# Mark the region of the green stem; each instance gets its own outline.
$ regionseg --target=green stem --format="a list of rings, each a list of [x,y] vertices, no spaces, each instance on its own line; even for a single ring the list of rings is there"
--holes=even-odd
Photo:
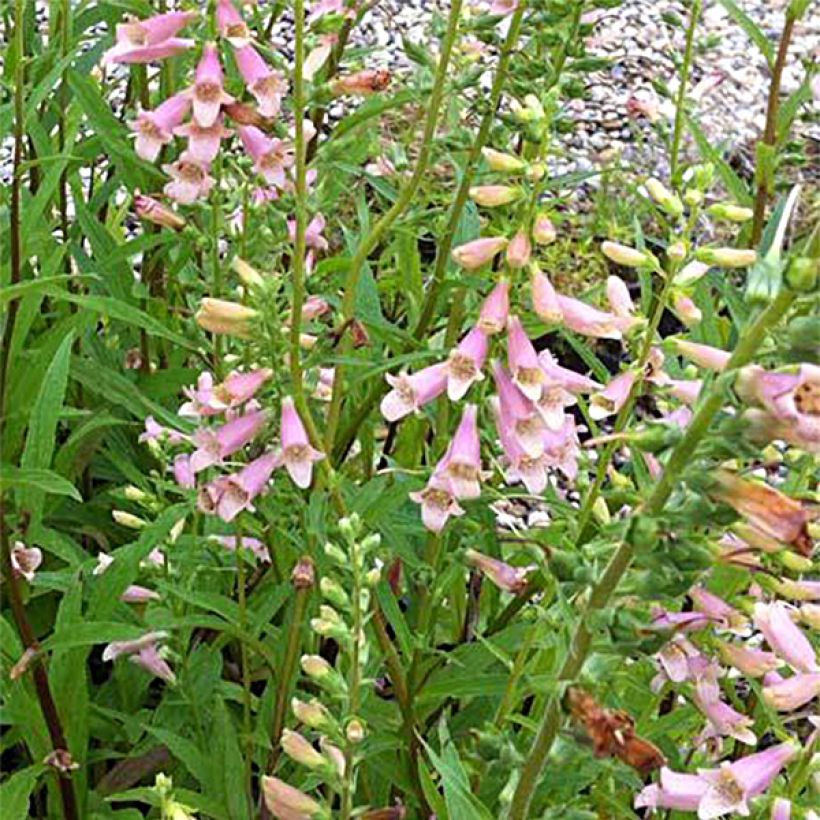
[[[448,18],[447,30],[443,42],[427,112],[420,150],[412,176],[400,192],[394,204],[381,217],[366,236],[361,240],[351,261],[345,281],[339,328],[347,328],[354,318],[357,289],[361,272],[370,254],[385,233],[405,211],[412,201],[426,173],[431,158],[434,138],[445,90],[449,65],[458,29],[462,0],[452,0]],[[344,367],[340,362],[336,368],[332,398],[328,414],[325,442],[327,452],[332,452],[340,417],[344,388]],[[351,333],[342,331],[344,335],[342,343],[342,359],[350,357],[352,349]]]
[[[214,165],[215,183],[213,189],[211,208],[211,253],[212,297],[221,299],[223,288],[223,277],[219,251],[219,241],[221,229],[221,212],[222,208],[221,191],[221,167],[219,159]],[[217,378],[221,376],[224,369],[222,359],[222,334],[213,334],[213,364],[214,372]]]
[[[676,100],[676,108],[670,157],[671,180],[674,184],[678,184],[680,153],[685,117],[685,103],[688,83],[694,52],[694,39],[702,8],[702,0],[694,0],[686,35],[686,41],[684,57],[680,72],[680,84]]]
[[[662,511],[684,469],[692,460],[698,446],[709,430],[714,419],[725,403],[725,390],[737,369],[749,363],[771,328],[779,322],[794,300],[794,294],[784,290],[758,316],[741,336],[723,374],[715,381],[706,397],[700,404],[682,439],[673,450],[651,495],[633,514],[654,517]],[[633,546],[624,540],[618,546],[601,576],[591,589],[589,597],[576,625],[567,654],[558,673],[559,682],[571,681],[577,677],[590,651],[592,634],[589,624],[590,616],[607,606],[633,559]],[[507,820],[523,820],[530,816],[530,805],[548,755],[560,726],[561,713],[560,694],[555,694],[548,700],[539,730],[525,762]]]
[[[252,798],[252,774],[254,747],[252,725],[252,705],[250,671],[247,645],[245,641],[240,641],[240,651],[241,673],[243,692],[243,730],[245,737],[245,779],[246,795],[250,806]],[[239,610],[239,625],[243,635],[248,632],[245,561],[243,554],[242,530],[237,527],[235,555],[237,568],[237,598]]]

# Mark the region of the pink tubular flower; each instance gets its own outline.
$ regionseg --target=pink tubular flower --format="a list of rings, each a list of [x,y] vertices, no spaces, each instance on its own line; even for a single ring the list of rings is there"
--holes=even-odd
[[[755,678],[761,677],[781,666],[781,662],[775,654],[761,650],[740,645],[721,642],[718,646],[718,651],[724,663],[731,665],[748,677]]]
[[[663,385],[673,397],[690,406],[696,404],[703,386],[703,381],[698,379],[688,380],[683,380],[667,378],[662,381]]]
[[[243,549],[250,550],[256,557],[260,561],[264,563],[271,563],[271,558],[269,550],[259,539],[243,536],[241,539],[241,545]],[[236,536],[210,536],[210,539],[215,541],[222,545],[225,549],[232,552],[236,550],[238,539]]]
[[[190,489],[195,486],[195,474],[191,466],[191,457],[186,454],[178,454],[175,458],[173,464],[173,473],[175,481],[183,488]]]
[[[514,236],[507,247],[506,252],[506,261],[510,268],[515,269],[520,269],[526,266],[530,261],[532,249],[530,240],[526,232],[519,230]]]
[[[316,399],[322,401],[331,401],[332,397],[333,387],[335,379],[335,368],[319,368],[316,386],[312,395]]]
[[[785,798],[776,798],[772,806],[770,820],[791,820],[792,812],[792,805],[791,801]]]
[[[561,366],[549,350],[544,350],[539,353],[540,364],[546,375],[548,380],[560,382],[568,391],[574,394],[587,393],[602,389],[602,385],[587,377],[572,370]]]
[[[488,14],[496,16],[506,16],[513,13],[518,8],[518,0],[491,0],[490,5],[488,10]]]
[[[556,324],[563,321],[563,315],[558,298],[558,295],[548,277],[534,265],[532,266],[531,289],[533,307],[537,315],[545,322],[549,324]]]
[[[472,384],[483,379],[482,368],[485,362],[489,346],[487,336],[479,327],[474,327],[464,338],[456,348],[451,351],[447,361],[447,389],[448,397],[453,401],[458,401],[466,394]]]
[[[441,363],[423,369],[414,374],[386,375],[386,379],[393,389],[382,400],[380,407],[382,414],[387,421],[393,422],[417,410],[443,393],[447,387],[448,379],[448,363]]]
[[[102,64],[117,63],[149,63],[182,53],[194,44],[193,40],[176,38],[175,35],[190,22],[197,18],[197,14],[190,12],[172,12],[158,15],[141,20],[126,15],[124,23],[116,26],[116,44],[103,55]]]
[[[677,632],[685,632],[701,630],[710,625],[712,619],[703,613],[695,612],[675,612],[659,608],[653,609],[652,616],[651,628],[659,630],[673,630]]]
[[[606,288],[607,300],[614,314],[619,317],[628,318],[634,314],[635,307],[627,286],[625,282],[618,276],[610,275],[607,280]]]
[[[153,163],[157,158],[163,146],[171,142],[173,137],[174,129],[181,124],[190,107],[190,100],[185,94],[176,94],[163,102],[155,109],[151,111],[142,111],[130,125],[131,130],[136,134],[135,151],[139,157]]]
[[[579,300],[558,294],[557,298],[565,326],[579,334],[595,338],[621,339],[624,333],[635,324],[636,319],[620,317],[614,314],[601,311],[594,308]]]
[[[700,367],[717,372],[723,371],[731,356],[730,352],[706,345],[697,343],[682,339],[676,339],[674,343],[677,352],[692,361]]]
[[[753,618],[755,626],[762,632],[770,648],[782,659],[794,669],[801,672],[819,672],[816,654],[812,644],[790,617],[789,610],[785,604],[777,601],[769,604],[759,602],[755,604]]]
[[[196,68],[194,87],[187,92],[191,95],[193,102],[193,117],[197,124],[204,127],[209,127],[216,122],[221,110],[222,105],[231,104],[236,100],[224,91],[224,76],[216,46],[212,43],[207,43],[203,48],[202,56]]]
[[[693,680],[699,680],[704,676],[712,674],[710,662],[690,640],[681,634],[675,634],[657,654],[657,660],[660,667],[660,672],[652,682],[652,690],[658,692],[667,680],[676,683]]]
[[[764,679],[763,698],[768,705],[778,711],[787,712],[793,711],[802,707],[820,695],[820,673],[811,673],[797,674],[785,679],[779,677],[772,679],[768,676]]]
[[[320,213],[314,216],[306,228],[305,236],[306,246],[321,251],[326,251],[328,248],[328,241],[321,235],[327,223],[323,215]],[[287,224],[290,241],[295,243],[296,237],[296,220],[289,220]]]
[[[261,779],[261,786],[265,803],[268,809],[274,817],[284,820],[307,820],[321,814],[323,810],[320,804],[303,792],[291,786],[278,778],[264,775]]]
[[[717,735],[731,737],[747,745],[753,745],[758,741],[751,728],[754,724],[754,720],[739,712],[720,699],[720,687],[715,681],[707,677],[703,677],[697,681],[696,686],[695,703],[707,718],[711,727]]]
[[[533,566],[521,567],[514,567],[506,563],[471,549],[465,551],[465,557],[470,564],[477,569],[501,590],[516,594],[520,593],[527,586],[527,577],[534,568]]]
[[[692,812],[697,810],[700,802],[708,787],[708,782],[698,775],[675,772],[663,766],[660,771],[659,784],[651,784],[645,787],[637,796],[634,803],[635,808],[667,809]]]
[[[692,600],[695,609],[703,613],[717,622],[734,631],[742,630],[747,625],[747,619],[736,609],[732,607],[718,596],[712,593],[702,586],[695,586],[689,590],[689,596]]]
[[[799,747],[790,743],[783,743],[730,763],[724,762],[719,769],[699,770],[699,775],[707,782],[708,786],[698,805],[698,820],[712,820],[725,814],[736,812],[745,815],[749,814],[748,801],[766,791],[780,772],[799,752]]]
[[[184,387],[184,392],[189,400],[179,408],[179,415],[188,417],[211,416],[221,414],[226,410],[240,406],[252,398],[273,373],[269,368],[261,368],[246,372],[234,371],[219,385],[214,385],[212,375],[207,372],[200,374],[196,388]]]
[[[475,270],[492,261],[495,256],[507,246],[508,240],[504,237],[483,237],[466,243],[452,250],[452,258],[458,265],[468,270]]]
[[[282,402],[281,415],[281,438],[282,450],[281,459],[291,478],[298,487],[305,489],[310,486],[312,478],[313,463],[321,460],[326,456],[310,445],[307,432],[291,397],[285,397]]]
[[[199,506],[205,513],[215,513],[226,522],[230,522],[243,510],[253,510],[252,501],[265,490],[275,468],[281,464],[281,456],[277,453],[270,451],[251,462],[239,472],[227,477],[222,476],[204,487],[199,496]]]
[[[509,311],[509,292],[510,284],[507,279],[501,279],[486,298],[481,308],[477,327],[489,336],[499,333],[506,327]]]
[[[673,311],[681,322],[688,328],[694,327],[702,321],[702,312],[697,306],[690,296],[683,294],[678,294],[673,301]]]
[[[572,415],[565,414],[563,425],[559,431],[547,429],[544,434],[545,454],[549,460],[550,465],[560,470],[569,481],[575,481],[578,474],[578,457],[580,453],[580,445],[578,437],[578,428]]]
[[[270,139],[259,129],[254,126],[241,126],[238,130],[241,139],[246,150],[254,162],[254,170],[264,178],[268,184],[283,188],[287,183],[286,170],[293,165],[294,159],[293,153],[288,150],[284,142],[278,139]]]
[[[179,231],[183,229],[187,224],[186,220],[169,207],[154,198],[135,191],[134,202],[134,210],[138,217],[157,225]]]
[[[245,45],[235,51],[235,55],[237,66],[248,90],[257,101],[259,113],[265,117],[276,117],[280,113],[282,100],[287,91],[287,82],[281,73],[270,68],[264,60],[251,45]]]
[[[221,140],[231,135],[232,131],[224,126],[222,115],[220,114],[211,126],[201,126],[195,119],[174,129],[174,134],[188,139],[186,153],[195,161],[206,167],[216,158],[219,152]]]
[[[493,362],[493,373],[500,404],[501,423],[509,426],[512,435],[530,458],[537,458],[543,454],[545,447],[544,440],[545,426],[533,403],[524,396],[515,385],[507,372],[498,362]]]
[[[108,644],[101,655],[104,662],[112,661],[122,655],[128,656],[130,661],[140,666],[153,675],[169,683],[174,684],[176,680],[174,673],[161,655],[158,644],[168,637],[168,633],[161,631],[147,633],[139,638],[129,641],[119,641]]]
[[[216,21],[220,36],[226,39],[237,49],[247,45],[250,41],[251,37],[248,26],[234,6],[231,0],[217,0],[216,13]]]
[[[216,181],[209,175],[207,166],[197,161],[187,151],[182,153],[175,163],[163,166],[163,170],[172,177],[172,181],[166,184],[163,189],[165,194],[179,203],[188,205],[192,204],[201,197],[207,196]]]
[[[535,458],[529,456],[512,433],[512,428],[503,418],[498,397],[494,396],[490,398],[500,440],[509,466],[505,473],[505,480],[510,483],[521,481],[529,492],[535,495],[540,495],[547,486],[547,471],[550,464],[549,458],[543,453]]]
[[[590,400],[589,409],[590,416],[596,421],[618,413],[626,402],[634,386],[637,376],[636,371],[628,370],[613,378],[602,391],[593,395]]]
[[[143,604],[153,600],[159,600],[161,596],[157,592],[139,585],[129,585],[120,596],[120,600],[125,603]]]
[[[477,421],[477,406],[469,403],[465,408],[459,425],[445,456],[437,466],[435,471],[447,478],[454,497],[458,499],[472,499],[480,496],[480,476],[481,472],[480,451],[480,442]]]
[[[507,347],[508,363],[513,382],[530,401],[536,401],[540,398],[545,377],[536,352],[521,323],[517,316],[510,316],[507,323],[508,331]]]
[[[193,440],[197,447],[190,460],[190,469],[195,474],[216,464],[221,464],[224,459],[240,450],[248,444],[259,434],[266,422],[266,415],[262,410],[239,416],[214,430],[202,428],[194,433]]]
[[[441,532],[450,516],[462,516],[464,512],[463,508],[459,505],[448,479],[438,473],[434,473],[423,490],[409,493],[410,499],[422,506],[422,520],[426,529],[435,533]]]
[[[757,408],[749,408],[743,412],[742,417],[747,426],[746,431],[751,440],[758,442],[768,442],[774,439],[782,440],[792,446],[820,456],[820,440],[811,440],[803,436],[798,426],[792,422],[780,420],[775,416],[764,410]]]
[[[36,573],[42,562],[42,552],[38,547],[27,548],[22,542],[17,541],[14,545],[11,551],[11,560],[12,570],[15,576],[23,578],[30,583],[34,580]]]

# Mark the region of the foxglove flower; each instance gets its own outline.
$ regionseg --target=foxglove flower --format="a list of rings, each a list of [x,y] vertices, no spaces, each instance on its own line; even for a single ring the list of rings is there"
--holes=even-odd
[[[448,366],[446,362],[428,367],[414,374],[387,375],[386,379],[393,389],[382,400],[380,407],[382,414],[387,421],[393,422],[419,409],[442,394],[447,389],[448,377]]]
[[[451,443],[444,457],[436,468],[436,472],[447,479],[453,495],[458,499],[472,499],[480,496],[480,476],[481,472],[480,451],[480,442],[477,421],[477,406],[469,403],[465,408],[459,425]]]
[[[257,311],[244,305],[224,300],[206,297],[201,300],[200,308],[195,315],[195,319],[198,325],[208,332],[234,336],[241,338],[249,338],[251,330],[251,321],[257,317]]]
[[[221,140],[231,135],[232,131],[224,126],[221,113],[212,125],[202,126],[195,119],[174,129],[174,134],[188,139],[186,153],[192,160],[207,168],[219,154]]]
[[[103,55],[102,64],[117,63],[149,63],[182,53],[194,45],[194,40],[176,38],[175,35],[183,28],[198,17],[193,12],[171,12],[152,16],[141,21],[127,15],[124,23],[116,26],[116,44]]]
[[[604,241],[601,246],[602,253],[609,259],[617,264],[627,267],[642,267],[648,264],[651,259],[650,255],[629,246],[610,241]]]
[[[235,51],[235,59],[240,73],[249,92],[257,101],[259,114],[265,117],[276,117],[280,113],[282,100],[287,92],[287,82],[281,73],[272,69],[251,45],[245,45]]]
[[[234,6],[231,0],[217,0],[216,11],[216,21],[220,36],[228,40],[231,45],[238,49],[249,44],[251,36],[248,26]]]
[[[182,123],[190,108],[190,99],[184,94],[176,94],[163,102],[154,110],[141,111],[135,120],[130,124],[130,128],[136,134],[135,151],[139,157],[149,162],[154,162],[158,157],[163,146],[172,142],[174,130]]]
[[[745,815],[749,814],[748,801],[766,791],[781,771],[799,752],[799,748],[791,743],[783,743],[730,763],[724,762],[719,769],[707,770],[699,769],[699,775],[708,783],[707,788],[698,805],[698,820],[712,820],[723,815],[736,812]]]
[[[266,367],[245,372],[234,371],[220,384],[214,386],[212,374],[205,372],[200,375],[196,388],[187,387],[182,390],[189,400],[182,405],[178,412],[180,416],[193,417],[218,415],[230,408],[238,407],[251,399],[274,372]]]
[[[497,207],[512,203],[521,196],[521,189],[512,186],[496,184],[492,185],[474,186],[469,189],[469,197],[480,206],[485,207]]]
[[[661,382],[671,396],[686,404],[691,406],[696,404],[702,390],[703,384],[702,380],[697,379],[687,380],[683,380],[666,378]]]
[[[497,362],[493,362],[493,371],[496,387],[499,395],[502,424],[508,424],[513,435],[524,450],[531,458],[536,458],[543,454],[545,448],[544,439],[546,428],[544,423],[537,411],[535,405],[522,394],[513,382],[506,370]]]
[[[677,632],[685,632],[701,630],[710,625],[713,620],[703,613],[695,612],[673,612],[659,607],[653,609],[651,627],[660,630],[673,630]]]
[[[519,567],[514,567],[506,563],[471,549],[465,551],[465,557],[470,564],[478,570],[500,589],[516,595],[525,589],[528,575],[532,572],[535,566]]]
[[[782,665],[780,659],[773,653],[742,645],[720,642],[717,647],[723,662],[734,667],[748,677],[755,678],[762,677]]]
[[[328,248],[328,241],[321,235],[326,225],[326,220],[322,214],[316,214],[306,227],[305,236],[306,247],[325,252]],[[296,237],[296,220],[289,220],[287,224],[289,237],[291,242],[295,243]]]
[[[545,322],[549,324],[556,324],[563,321],[563,313],[560,306],[558,295],[549,279],[537,266],[532,265],[531,288],[533,307],[537,315]]]
[[[499,333],[506,327],[509,313],[509,280],[501,279],[484,301],[480,311],[477,327],[489,336]]]
[[[264,178],[269,185],[275,185],[280,188],[285,187],[287,181],[286,170],[294,164],[294,156],[282,140],[268,138],[264,133],[254,126],[241,126],[238,130],[241,139],[246,150],[254,163],[254,170]]]
[[[674,343],[677,352],[686,358],[691,360],[700,367],[716,372],[720,372],[724,370],[731,356],[731,353],[711,346],[697,343],[682,339],[676,339]]]
[[[174,163],[161,166],[163,170],[173,179],[162,189],[167,196],[181,204],[190,205],[202,197],[207,197],[215,182],[208,172],[208,167],[195,159],[187,150]]]
[[[242,536],[240,540],[237,536],[221,536],[213,535],[209,539],[217,542],[228,551],[232,552],[236,551],[238,543],[241,539],[241,545],[242,549],[250,550],[258,560],[264,563],[271,563],[271,556],[267,546],[257,538]]]
[[[634,804],[635,808],[667,809],[692,812],[696,811],[708,787],[708,782],[698,775],[675,772],[663,766],[660,771],[659,784],[651,784],[645,787],[636,798]]]
[[[129,585],[120,596],[120,600],[125,603],[140,604],[144,604],[151,601],[160,599],[160,595],[155,591],[139,585]]]
[[[561,366],[549,350],[544,350],[539,353],[540,364],[546,375],[548,380],[560,382],[568,391],[574,394],[587,393],[600,390],[602,386],[593,380],[572,370]]]
[[[565,413],[562,427],[558,430],[546,429],[544,435],[545,454],[549,461],[550,466],[557,468],[571,482],[577,478],[578,472],[578,460],[581,450],[578,435],[579,430],[572,415]]]
[[[101,655],[104,662],[112,661],[121,656],[127,656],[130,661],[140,666],[153,675],[169,683],[174,684],[176,680],[175,675],[160,653],[159,643],[168,637],[168,633],[161,631],[147,633],[139,638],[129,641],[119,641],[108,644]]]
[[[540,495],[545,490],[547,483],[547,473],[551,462],[548,456],[544,453],[534,458],[530,457],[512,433],[512,427],[503,418],[498,397],[492,396],[491,402],[498,432],[502,447],[509,466],[505,472],[505,479],[510,483],[521,481],[529,492],[535,495]]]
[[[631,393],[638,375],[632,370],[627,370],[617,376],[600,392],[593,395],[590,400],[589,409],[590,416],[596,421],[618,413],[624,405]]]
[[[702,312],[691,297],[686,294],[678,294],[673,297],[672,308],[677,317],[687,328],[691,328],[697,325],[701,322],[703,317]]]
[[[316,801],[303,792],[272,776],[263,776],[260,781],[264,800],[267,808],[274,817],[286,820],[308,820],[323,813],[322,806]]]
[[[200,509],[207,513],[214,513],[227,522],[231,522],[242,510],[253,510],[253,500],[265,491],[273,471],[281,463],[279,454],[271,451],[254,460],[240,471],[230,476],[222,476],[204,487],[200,493],[198,501]]]
[[[532,238],[537,244],[546,245],[553,243],[557,237],[557,231],[554,225],[550,219],[546,214],[538,214],[535,219],[532,231]]]
[[[694,586],[688,593],[693,602],[694,608],[733,631],[742,631],[747,624],[747,619],[738,610],[731,606],[722,599],[702,586]]]
[[[451,516],[462,516],[465,512],[458,502],[448,479],[442,475],[434,473],[423,490],[408,494],[411,500],[421,505],[422,519],[425,528],[435,533],[440,533]]]
[[[321,460],[326,456],[310,445],[307,432],[291,397],[285,397],[282,402],[281,415],[281,442],[282,448],[281,459],[291,478],[298,487],[305,489],[310,486],[312,479],[313,463]]]
[[[806,672],[820,672],[815,651],[811,643],[798,626],[793,621],[785,604],[778,602],[767,604],[759,602],[755,604],[753,618],[755,626],[762,632],[769,646],[775,654],[797,671]]]
[[[731,737],[747,745],[756,745],[757,739],[751,728],[754,724],[754,719],[750,718],[734,709],[720,698],[720,687],[715,681],[708,678],[700,678],[696,684],[695,703],[707,718],[712,728],[717,735]]]
[[[188,489],[195,487],[196,482],[195,473],[191,465],[191,457],[187,454],[178,454],[175,458],[173,464],[173,473],[175,481],[182,487]]]
[[[17,577],[21,577],[30,583],[34,580],[36,573],[42,562],[42,551],[36,547],[27,548],[22,542],[17,541],[14,545],[11,551],[11,564],[13,573]]]
[[[141,194],[136,190],[134,198],[134,208],[138,217],[157,225],[179,231],[186,227],[187,221],[172,209],[152,197]]]
[[[774,673],[769,673],[764,680],[763,697],[766,703],[772,708],[778,711],[786,712],[795,711],[820,696],[820,673],[814,672],[794,675],[788,678],[782,678]]]
[[[792,812],[792,806],[791,801],[785,798],[776,798],[772,806],[772,810],[770,820],[791,820]]]
[[[660,672],[652,682],[652,690],[656,692],[660,690],[667,680],[677,684],[685,681],[698,680],[707,675],[712,675],[712,664],[689,639],[682,634],[675,634],[656,655],[660,668]]]
[[[468,270],[475,270],[492,261],[496,255],[502,251],[508,245],[508,240],[504,237],[485,237],[471,241],[456,248],[452,252],[452,258],[458,265]]]
[[[266,422],[266,415],[262,410],[239,416],[216,429],[201,428],[194,433],[193,440],[197,447],[190,459],[190,469],[195,474],[216,464],[220,464],[227,458],[243,448],[255,438],[263,428]]]
[[[482,369],[485,362],[489,346],[487,336],[480,328],[474,327],[464,338],[455,349],[451,351],[447,361],[447,391],[450,401],[458,401],[466,394],[472,384],[483,379]]]
[[[532,249],[530,240],[527,234],[520,229],[509,243],[506,249],[506,261],[510,268],[515,269],[520,269],[526,267],[530,260]]]
[[[536,352],[521,323],[517,316],[510,316],[508,322],[508,336],[507,343],[508,363],[513,382],[530,401],[536,401],[540,398],[545,376]]]
[[[577,299],[558,294],[557,298],[565,326],[571,330],[585,336],[618,340],[635,324],[636,320],[632,318],[626,318],[598,310]]]
[[[312,82],[315,76],[325,64],[332,53],[334,47],[338,41],[338,34],[330,33],[319,37],[318,43],[307,55],[304,62],[303,73],[306,80]]]
[[[216,46],[212,43],[208,43],[203,48],[203,53],[196,69],[194,87],[185,92],[191,96],[193,105],[193,117],[197,124],[203,127],[210,127],[216,122],[221,110],[222,105],[231,104],[236,100],[224,91],[224,76]]]
[[[607,278],[606,288],[607,300],[613,313],[617,316],[624,318],[632,317],[635,311],[635,307],[627,286],[625,282],[619,277],[612,275]]]

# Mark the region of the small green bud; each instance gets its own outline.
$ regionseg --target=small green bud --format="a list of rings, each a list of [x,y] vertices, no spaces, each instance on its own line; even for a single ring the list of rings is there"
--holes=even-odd
[[[685,191],[683,198],[685,204],[691,208],[698,207],[703,202],[704,194],[700,191],[694,188],[690,188]]]
[[[786,271],[786,283],[791,290],[804,293],[816,290],[818,286],[818,278],[820,263],[819,259],[812,259],[805,257],[797,257],[792,259]]]
[[[716,265],[728,268],[740,268],[747,267],[755,263],[757,259],[756,251],[752,249],[718,248],[699,248],[695,253],[696,259],[710,265]]]
[[[684,260],[687,254],[687,250],[686,243],[682,241],[677,241],[677,242],[670,244],[667,249],[667,255],[669,259],[678,262]]]
[[[348,595],[338,582],[327,576],[323,576],[320,582],[320,589],[322,596],[333,604],[343,609],[349,609],[350,605],[350,599]]]
[[[350,743],[357,744],[362,742],[367,734],[363,723],[357,718],[353,718],[347,725],[345,733],[347,738]]]
[[[142,503],[149,501],[151,496],[137,487],[132,485],[127,485],[124,490],[124,494],[127,499],[133,502]]]
[[[115,522],[130,529],[141,529],[147,526],[148,522],[128,512],[120,510],[112,510],[112,516]]]
[[[291,707],[295,717],[302,723],[307,726],[314,729],[324,731],[330,731],[335,729],[336,725],[335,721],[330,713],[325,706],[315,699],[308,702],[302,701],[295,697],[291,700]]]
[[[351,541],[357,538],[361,530],[361,520],[357,513],[352,513],[351,515],[340,519],[338,525],[340,531],[347,541]]]
[[[378,533],[371,533],[365,537],[360,544],[362,553],[366,553],[379,548],[381,544],[381,535]]]
[[[592,511],[593,516],[599,524],[604,525],[611,523],[611,516],[606,501],[602,496],[598,496],[593,504]]]
[[[715,218],[737,223],[745,222],[752,218],[754,214],[753,210],[733,203],[716,203],[708,208],[708,213]]]
[[[347,566],[349,562],[348,555],[338,546],[331,542],[325,543],[324,550],[325,554],[333,561],[341,566]]]
[[[678,196],[669,190],[657,178],[650,178],[645,181],[645,186],[649,195],[658,206],[667,213],[675,217],[680,217],[684,212],[683,204]]]
[[[813,560],[788,550],[783,550],[775,553],[773,557],[789,570],[801,573],[811,572],[814,566]]]
[[[628,267],[642,267],[646,265],[650,262],[652,257],[648,254],[628,246],[609,241],[604,241],[601,246],[601,251],[607,258],[616,263]]]

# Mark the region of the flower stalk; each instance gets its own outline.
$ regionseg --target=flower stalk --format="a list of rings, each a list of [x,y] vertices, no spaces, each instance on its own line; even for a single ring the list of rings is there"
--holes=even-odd
[[[680,71],[680,84],[676,101],[676,108],[670,157],[670,163],[671,179],[676,185],[679,181],[680,155],[686,111],[685,106],[687,88],[693,60],[696,28],[702,11],[702,0],[694,0],[690,14],[689,24],[687,29],[685,49],[683,61]]]

